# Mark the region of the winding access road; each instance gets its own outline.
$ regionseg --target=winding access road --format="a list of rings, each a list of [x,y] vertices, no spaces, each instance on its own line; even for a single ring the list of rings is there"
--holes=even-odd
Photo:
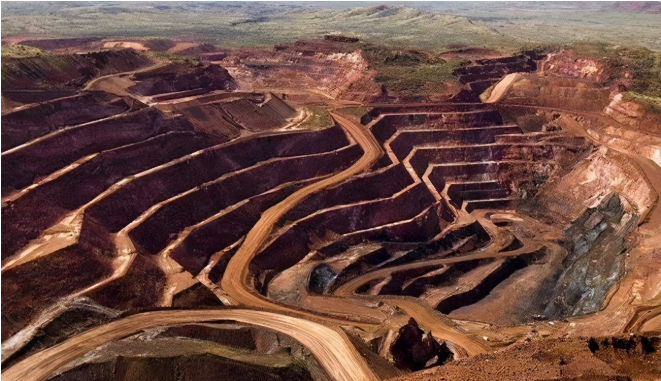
[[[369,168],[383,155],[382,147],[368,129],[332,111],[329,113],[337,123],[348,132],[351,136],[364,150],[363,156],[349,168],[335,175],[301,189],[266,211],[248,234],[243,244],[229,262],[221,282],[221,287],[236,304],[254,308],[276,311],[315,320],[329,320],[322,315],[283,305],[272,301],[257,293],[250,283],[250,277],[249,264],[269,237],[276,223],[291,209],[311,194],[336,185]],[[428,326],[433,327],[436,337],[450,341],[466,350],[471,355],[485,352],[487,347],[476,342],[463,333],[458,332],[440,320],[433,318],[422,306],[410,301],[397,300],[397,305],[417,319],[426,322],[435,321]]]
[[[249,264],[269,237],[276,223],[292,208],[297,205],[310,195],[336,185],[369,168],[383,155],[383,151],[379,143],[367,129],[331,111],[330,113],[333,118],[362,148],[364,152],[360,159],[347,169],[323,180],[302,188],[291,195],[281,202],[265,211],[247,235],[243,244],[229,262],[221,282],[221,288],[238,304],[252,307],[300,314],[301,311],[272,302],[255,291],[251,284]]]
[[[274,330],[290,336],[299,342],[309,350],[333,379],[342,381],[363,380],[379,380],[343,332],[307,320],[270,312],[234,309],[226,310],[189,310],[159,311],[136,314],[86,331],[54,346],[30,356],[1,373],[4,381],[40,381],[46,379],[61,367],[102,345],[111,341],[121,339],[147,329],[164,325],[220,320],[229,320],[258,326]]]
[[[105,343],[123,338],[149,328],[157,326],[215,320],[232,320],[259,326],[287,334],[297,340],[310,351],[333,379],[342,380],[377,380],[378,378],[339,328],[331,328],[313,321],[320,320],[329,323],[356,325],[356,322],[341,320],[286,306],[269,300],[255,291],[250,282],[249,264],[268,238],[280,218],[311,194],[339,184],[369,168],[383,155],[382,147],[366,128],[330,110],[331,115],[338,125],[345,129],[352,139],[363,148],[364,155],[346,170],[299,190],[266,211],[248,234],[243,244],[229,263],[221,283],[231,303],[270,311],[242,310],[190,310],[149,312],[135,315],[88,330],[61,343],[31,356],[4,371],[2,375],[5,380],[44,380],[61,367]],[[463,335],[455,331],[458,346],[463,344]],[[477,349],[469,348],[469,352],[481,352],[483,348]],[[438,324],[445,324],[439,320]]]
[[[266,211],[248,234],[243,244],[230,261],[220,284],[232,303],[256,309],[198,310],[160,311],[137,314],[100,326],[73,337],[57,345],[33,355],[4,371],[2,375],[7,380],[43,380],[61,367],[105,343],[126,337],[152,327],[193,322],[220,320],[230,320],[260,326],[286,334],[297,340],[309,350],[334,380],[377,380],[378,378],[341,330],[317,323],[314,320],[333,321],[321,315],[283,305],[265,298],[252,287],[249,264],[267,241],[277,222],[291,209],[310,195],[341,183],[369,168],[384,154],[382,147],[368,129],[330,110],[332,117],[364,151],[362,157],[347,169],[325,179],[302,188]],[[442,336],[453,336],[449,340],[463,347],[470,353],[475,354],[489,350],[486,346],[473,340],[468,340],[464,334],[448,327],[441,319],[431,314],[416,302],[407,299],[389,298],[391,302],[418,319],[424,315],[423,323]],[[516,251],[501,255],[513,255]],[[531,245],[524,245],[528,251]]]
[[[544,241],[536,241],[521,237],[522,244],[522,248],[509,251],[501,252],[489,248],[483,251],[478,251],[474,253],[455,257],[426,260],[408,263],[402,265],[389,267],[372,271],[351,279],[341,285],[334,291],[334,295],[341,296],[350,296],[360,287],[372,281],[385,278],[393,273],[416,269],[427,268],[431,270],[443,265],[450,265],[473,260],[493,258],[495,259],[513,257],[530,253],[542,248]]]

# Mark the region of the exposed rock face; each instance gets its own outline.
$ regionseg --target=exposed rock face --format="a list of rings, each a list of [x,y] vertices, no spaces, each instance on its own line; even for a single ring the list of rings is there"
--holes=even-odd
[[[544,312],[547,317],[556,318],[586,314],[598,311],[611,287],[617,282],[623,269],[623,253],[627,248],[625,241],[626,234],[633,230],[638,219],[628,214],[624,220],[625,208],[619,196],[613,195],[603,199],[596,207],[587,209],[580,217],[569,226],[565,232],[572,247],[569,255],[564,261],[568,266],[559,279],[550,304]]]
[[[571,50],[549,54],[542,64],[540,70],[546,74],[568,77],[581,78],[593,80],[599,82],[603,82],[608,79],[610,68],[603,62],[597,58],[587,57],[583,57],[577,58],[575,53]]]
[[[184,49],[180,50],[177,49],[176,51],[179,55],[188,56],[193,56],[197,55],[203,58],[202,55],[208,53],[215,54],[218,48],[213,45],[206,43],[202,43],[200,44],[192,44],[195,46],[185,47]]]
[[[219,103],[214,106],[224,111],[230,119],[247,130],[257,132],[273,129],[286,125],[287,119],[292,117],[296,114],[296,110],[276,96],[269,94],[265,97],[261,98],[245,98],[228,102]]]
[[[51,380],[105,380],[109,381],[142,379],[147,380],[195,381],[200,380],[214,381],[219,380],[307,380],[330,380],[311,354],[296,341],[285,335],[268,330],[234,323],[217,322],[202,324],[188,324],[150,329],[124,339],[115,341],[96,349],[87,356],[71,363],[52,376]]]
[[[322,264],[316,267],[315,267],[310,276],[309,286],[309,290],[316,293],[321,294],[325,293],[329,290],[332,285],[333,280],[338,276],[327,264]]]
[[[615,95],[609,105],[604,109],[604,113],[619,121],[619,122],[630,126],[635,127],[640,123],[640,119],[644,116],[643,106],[634,102],[628,102],[623,99],[623,94],[621,93]]]
[[[541,77],[518,73],[533,70],[541,56],[532,51],[519,56],[479,60],[457,70],[468,101],[503,74],[517,72],[504,104],[450,103],[381,104],[362,117],[362,131],[372,133],[381,147],[362,146],[351,124],[363,107],[337,112],[337,126],[303,131],[280,129],[294,114],[301,98],[317,107],[336,108],[338,101],[323,101],[308,92],[371,98],[371,70],[360,53],[336,45],[353,43],[334,40],[277,45],[274,52],[232,51],[225,57],[237,79],[215,64],[174,64],[135,74],[137,82],[125,99],[106,94],[81,95],[10,114],[3,132],[13,146],[33,142],[3,155],[3,336],[5,340],[65,300],[84,294],[94,306],[93,313],[78,313],[69,304],[38,334],[11,361],[55,344],[66,336],[130,313],[157,308],[218,309],[236,298],[223,278],[238,249],[266,211],[278,203],[286,212],[265,231],[268,235],[246,265],[245,285],[283,307],[302,308],[348,320],[338,324],[379,377],[387,378],[435,366],[431,372],[478,379],[617,379],[628,375],[622,361],[658,362],[658,342],[647,338],[571,339],[484,353],[535,337],[562,337],[586,331],[591,318],[615,331],[623,326],[658,327],[648,307],[657,300],[655,254],[642,253],[624,269],[638,247],[653,252],[658,244],[634,246],[631,234],[642,220],[658,223],[659,215],[651,214],[657,199],[648,163],[626,151],[587,144],[593,133],[617,133],[597,126],[608,98],[586,61],[582,78]],[[330,379],[307,349],[284,334],[219,320],[158,328],[106,344],[64,369],[55,379],[182,379],[246,378],[251,379]],[[275,96],[233,91],[239,82],[256,88],[284,85],[288,100],[292,85],[304,88],[290,104]],[[644,284],[633,303],[607,297],[619,280],[628,293],[631,279]],[[644,110],[627,107],[620,98],[606,110],[624,121],[639,121]],[[360,173],[328,188],[322,181],[352,165],[363,165]],[[552,324],[540,320],[590,314],[600,309],[606,300],[615,300],[597,314]],[[399,65],[416,60],[416,53],[389,56]],[[149,97],[150,107],[133,108],[128,98]],[[461,357],[465,352],[474,357],[454,362],[448,346]],[[359,158],[382,155],[372,166]],[[85,125],[66,129],[73,122]]]
[[[232,77],[227,70],[218,65],[212,64],[194,66],[187,63],[174,63],[167,66],[136,74],[135,78],[138,83],[130,87],[128,91],[145,96],[149,96],[164,93],[176,92],[201,88],[205,88],[209,90],[235,90],[237,86]]]
[[[229,116],[220,108],[218,104],[207,104],[203,105],[187,107],[179,111],[195,128],[198,131],[203,132],[208,135],[212,136],[220,142],[225,142],[233,139],[237,137],[244,131],[242,127],[233,122]]]
[[[643,215],[648,212],[656,197],[649,185],[640,175],[639,170],[629,162],[625,156],[614,151],[602,148],[591,153],[568,173],[560,178],[554,178],[541,189],[537,200],[540,210],[553,215],[557,222],[568,224],[576,220],[583,214],[585,210],[610,193],[618,193],[631,202],[633,212],[638,215]]]
[[[94,253],[98,246],[86,244],[78,244],[58,251],[50,255],[16,269],[3,272],[2,277],[2,337],[3,341],[20,330],[47,307],[64,297],[89,286],[109,276],[112,272],[112,266],[110,258]]]
[[[126,310],[136,309],[148,307],[156,307],[166,286],[166,277],[162,270],[153,262],[148,258],[144,256],[136,256],[127,273],[121,278],[105,287],[92,292],[88,296],[100,304],[112,308]]]
[[[476,285],[470,289],[461,293],[457,293],[442,300],[436,307],[437,310],[445,314],[449,314],[456,310],[476,303],[488,296],[500,283],[506,280],[516,272],[529,266],[531,262],[538,258],[543,258],[545,252],[543,252],[516,257],[494,262],[492,269],[487,275],[478,280]]]
[[[31,90],[27,91],[11,90],[2,90],[2,108],[9,110],[26,104],[46,102],[57,99],[76,95],[76,91],[72,89],[71,90],[67,89],[62,90],[58,89],[48,89],[44,90]]]
[[[212,341],[219,344],[247,350],[257,350],[254,335],[256,335],[256,330],[248,327],[233,325],[225,326],[219,325],[215,327],[207,325],[188,324],[186,325],[171,327],[166,329],[157,336],[162,337],[185,337],[200,340]],[[200,285],[198,288],[202,288],[206,289],[206,287]],[[193,305],[189,307],[195,308]]]
[[[661,131],[658,124],[659,116],[659,111],[655,111],[652,107],[643,104],[632,100],[628,100],[620,93],[615,95],[609,105],[604,109],[604,113],[614,119],[638,132],[652,135],[657,137],[661,137]],[[644,144],[644,142],[639,143]]]
[[[601,111],[609,102],[610,89],[595,82],[579,78],[555,77],[548,76],[544,77],[533,75],[521,75],[519,79],[514,82],[507,93],[506,98],[501,102],[505,105],[510,104],[553,107],[581,110]]]
[[[273,277],[273,272],[279,272],[293,265],[304,257],[314,245],[323,246],[325,242],[331,242],[337,238],[335,234],[345,234],[355,231],[365,230],[397,222],[414,218],[426,210],[433,203],[433,199],[428,189],[423,184],[419,184],[389,198],[373,200],[369,202],[350,205],[346,208],[328,209],[323,213],[315,214],[299,221],[275,239],[257,255],[251,264],[251,269],[258,277],[259,282],[263,285],[267,285]]]
[[[652,337],[637,335],[631,335],[627,337],[618,337],[590,338],[588,341],[588,346],[591,352],[604,355],[609,354],[615,354],[618,352],[626,352],[626,354],[639,355],[648,355],[658,352],[661,348],[661,337]]]
[[[382,92],[381,86],[375,82],[376,71],[372,69],[364,54],[351,43],[323,40],[325,41],[300,41],[290,44],[276,45],[274,51],[253,51],[251,55],[241,51],[230,51],[222,63],[229,71],[242,89],[261,88],[294,88],[311,89],[335,98],[359,101],[370,101],[380,96]]]
[[[59,304],[63,307],[63,311],[39,330],[35,336],[19,351],[14,353],[3,360],[3,367],[8,367],[37,352],[61,342],[72,336],[97,325],[108,323],[117,318],[121,315],[121,311],[107,308],[99,305],[88,298],[84,297],[74,298]],[[5,321],[3,317],[3,325]]]
[[[32,183],[36,177],[46,175],[90,154],[123,146],[129,144],[134,143],[172,131],[189,131],[194,128],[181,118],[172,118],[152,108],[125,115],[121,115],[116,118],[98,121],[84,128],[65,130],[55,139],[47,139],[37,142],[18,151],[7,155],[3,159],[2,191],[3,195],[14,189],[20,189]]]
[[[440,365],[452,359],[453,355],[445,343],[440,344],[432,337],[431,333],[426,333],[420,328],[415,320],[411,318],[408,323],[399,329],[398,336],[390,349],[390,353],[392,354],[395,364],[399,368],[406,368],[414,371],[428,367]]]
[[[503,76],[510,73],[527,72],[534,72],[537,68],[536,60],[540,58],[535,52],[529,51],[519,56],[484,59],[475,60],[473,65],[459,67],[453,71],[460,83],[465,84],[467,88],[453,97],[451,101],[460,102],[479,102],[480,96],[483,92],[499,81]]]
[[[66,49],[79,48],[82,46],[88,45],[101,40],[101,37],[86,37],[82,38],[71,38],[51,39],[47,39],[29,40],[21,41],[21,44],[38,48],[44,50],[55,50]]]
[[[174,295],[172,305],[173,307],[188,308],[211,307],[217,307],[223,305],[213,292],[206,287],[199,283],[191,287]]]

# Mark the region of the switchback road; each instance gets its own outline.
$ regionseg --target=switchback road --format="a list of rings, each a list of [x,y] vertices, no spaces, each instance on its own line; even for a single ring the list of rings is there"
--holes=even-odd
[[[281,202],[264,212],[259,220],[247,235],[243,244],[229,262],[221,282],[222,287],[234,301],[241,305],[286,312],[301,312],[288,307],[274,303],[256,292],[250,283],[250,277],[249,264],[269,237],[276,223],[292,208],[304,200],[307,196],[338,184],[369,168],[383,155],[383,151],[379,143],[367,129],[331,111],[332,118],[363,148],[364,153],[362,157],[347,169],[323,180],[300,189]]]

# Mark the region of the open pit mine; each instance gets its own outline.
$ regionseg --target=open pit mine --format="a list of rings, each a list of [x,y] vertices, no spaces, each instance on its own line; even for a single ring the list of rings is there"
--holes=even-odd
[[[429,53],[400,50],[377,62],[358,37],[330,35],[325,38],[278,44],[271,48],[221,49],[207,44],[90,38],[22,41],[47,53],[31,57],[2,58],[2,380],[492,380],[660,380],[661,376],[661,110],[627,93],[636,73],[607,60],[549,47],[509,54],[487,49],[456,48],[439,55],[455,66],[446,85],[432,95],[403,93],[379,81],[383,65],[412,65]]]

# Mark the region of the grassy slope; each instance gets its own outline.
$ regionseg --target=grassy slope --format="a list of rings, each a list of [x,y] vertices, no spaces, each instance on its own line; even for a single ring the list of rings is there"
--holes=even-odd
[[[330,115],[324,108],[312,106],[309,106],[308,109],[312,112],[312,116],[306,121],[299,126],[299,128],[316,129],[328,127],[333,125],[333,121]]]
[[[361,48],[369,61],[377,71],[376,81],[385,85],[391,91],[404,96],[409,96],[431,94],[442,92],[447,82],[456,79],[452,72],[461,63],[457,61],[447,61],[439,57],[436,52],[424,50],[405,50],[387,47],[383,45],[363,44]]]
[[[2,46],[1,51],[1,58],[16,58],[31,57],[38,56],[44,54],[42,50],[33,47],[17,44],[13,45]]]
[[[657,114],[661,114],[661,97],[644,96],[638,93],[629,91],[623,94],[623,100],[635,102],[640,104],[644,106],[647,111],[653,112]]]
[[[442,2],[440,3],[425,3],[419,6],[424,9],[468,17],[476,23],[480,23],[505,36],[524,42],[535,44],[561,44],[581,42],[588,43],[603,43],[628,45],[633,42],[637,45],[661,51],[661,39],[659,39],[660,14],[626,13],[608,3],[584,2],[516,2]]]

